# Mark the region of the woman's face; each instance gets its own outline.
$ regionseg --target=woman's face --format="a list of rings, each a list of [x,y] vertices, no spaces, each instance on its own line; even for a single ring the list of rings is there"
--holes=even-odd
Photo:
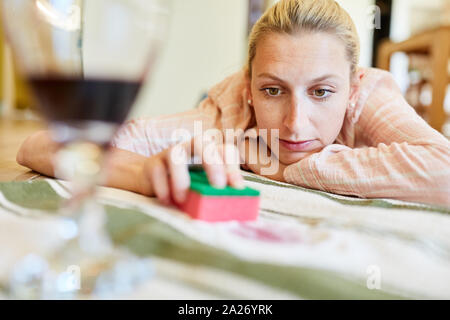
[[[252,63],[252,77],[250,85],[250,96],[255,113],[258,130],[267,129],[267,139],[261,135],[273,153],[277,156],[281,163],[288,165],[297,162],[312,153],[318,152],[328,145],[334,143],[342,127],[348,104],[356,102],[357,82],[351,82],[351,66],[346,54],[345,47],[339,38],[328,33],[306,32],[301,34],[291,35],[272,33],[258,43],[255,57]],[[279,129],[279,138],[271,137],[271,129]],[[279,143],[279,151],[272,143],[272,139],[277,139]]]

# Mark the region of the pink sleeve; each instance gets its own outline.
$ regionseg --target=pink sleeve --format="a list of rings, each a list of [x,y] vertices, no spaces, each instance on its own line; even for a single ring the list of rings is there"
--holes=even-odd
[[[355,110],[356,120],[352,129],[342,128],[346,132],[354,131],[357,140],[363,141],[365,146],[354,149],[343,145],[334,144],[326,147],[320,152],[287,167],[283,175],[287,182],[311,188],[339,194],[352,195],[364,198],[388,198],[450,206],[450,142],[426,123],[404,99],[394,80],[388,72],[373,70],[377,82],[370,84],[370,92],[366,93],[363,87],[361,96],[364,97]]]
[[[134,119],[127,122],[121,127],[112,140],[111,145],[114,147],[143,155],[148,157],[157,154],[164,150],[181,141],[179,135],[174,134],[176,129],[185,129],[192,137],[194,133],[194,125],[196,120],[200,120],[203,127],[208,127],[215,117],[217,112],[214,104],[209,97],[201,102],[198,108],[181,113],[173,115],[150,118],[144,118]]]
[[[227,78],[212,88],[209,92],[207,98],[203,100],[197,108],[178,114],[153,118],[144,118],[131,120],[122,126],[113,139],[111,145],[114,147],[149,156],[156,154],[183,140],[178,133],[185,129],[189,134],[187,138],[192,137],[202,131],[212,128],[222,129],[233,128],[240,128],[245,130],[252,121],[253,117],[247,102],[246,81],[247,81],[244,69]],[[197,130],[201,127],[201,131]]]

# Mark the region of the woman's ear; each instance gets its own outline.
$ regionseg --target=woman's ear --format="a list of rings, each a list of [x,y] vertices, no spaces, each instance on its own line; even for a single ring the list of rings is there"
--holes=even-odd
[[[350,86],[350,90],[349,103],[352,105],[356,105],[357,102],[359,97],[361,80],[364,74],[364,73],[363,69],[358,69],[352,77]]]
[[[251,87],[251,80],[247,73],[246,80],[246,84],[247,98],[247,102],[250,107],[253,107],[253,97]]]
[[[247,101],[250,107],[253,107],[253,97],[251,91],[251,87],[247,87],[247,91],[248,101]]]

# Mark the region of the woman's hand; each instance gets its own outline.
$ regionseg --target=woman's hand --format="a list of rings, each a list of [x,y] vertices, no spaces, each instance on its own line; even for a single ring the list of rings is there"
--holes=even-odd
[[[156,196],[164,203],[169,204],[171,199],[179,203],[183,202],[190,186],[190,179],[188,171],[188,160],[193,156],[197,156],[201,161],[211,184],[220,187],[224,187],[228,184],[239,189],[245,185],[240,171],[238,150],[234,145],[220,144],[210,141],[202,141],[198,138],[192,140],[187,143],[179,144],[171,148],[149,158],[136,153],[112,147],[105,158],[104,167],[104,177],[100,183],[105,186],[127,190],[149,196]],[[54,176],[53,157],[60,146],[52,140],[49,131],[41,131],[31,136],[23,143],[17,156],[18,163],[31,169],[50,176]]]
[[[236,188],[244,188],[244,181],[240,171],[240,160],[237,148],[233,145],[219,143],[212,141],[205,141],[200,138],[194,138],[190,141],[179,144],[147,159],[143,166],[142,176],[140,177],[141,193],[152,196],[156,196],[163,204],[170,204],[172,199],[179,204],[185,201],[190,185],[190,178],[188,168],[188,164],[191,157],[195,156],[200,159],[208,177],[209,182],[214,186],[219,188],[223,188],[230,185]]]

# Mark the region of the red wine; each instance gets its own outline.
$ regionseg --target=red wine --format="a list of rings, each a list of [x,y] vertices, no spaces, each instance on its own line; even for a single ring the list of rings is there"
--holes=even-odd
[[[135,100],[141,85],[140,81],[128,81],[104,79],[87,79],[60,77],[32,77],[29,82],[34,93],[40,108],[48,120],[52,122],[60,122],[101,121],[111,123],[121,124],[126,118],[131,107]]]

